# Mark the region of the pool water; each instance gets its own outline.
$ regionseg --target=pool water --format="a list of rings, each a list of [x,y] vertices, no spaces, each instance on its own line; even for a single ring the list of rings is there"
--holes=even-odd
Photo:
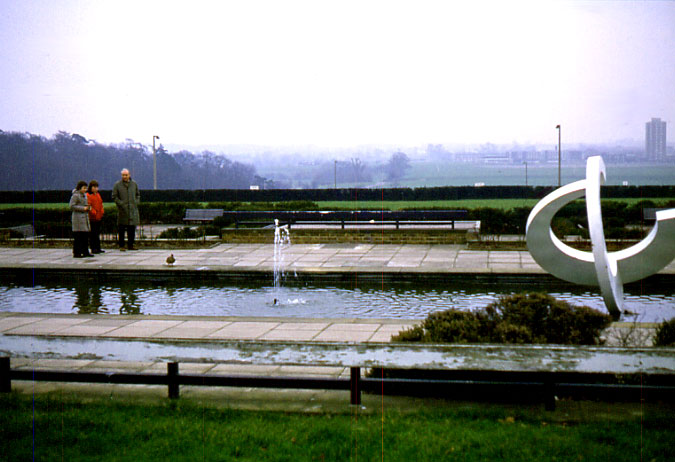
[[[453,308],[468,310],[482,308],[504,295],[528,291],[548,292],[556,298],[605,311],[602,298],[596,289],[561,283],[545,278],[493,278],[489,281],[451,276],[426,280],[424,276],[418,276],[413,280],[399,280],[395,277],[379,278],[375,275],[367,277],[356,275],[346,280],[316,277],[298,279],[288,275],[280,287],[275,288],[271,277],[260,275],[254,277],[168,278],[135,274],[120,274],[108,277],[90,276],[74,273],[51,274],[45,275],[4,275],[0,284],[0,312],[140,314],[150,315],[217,316],[332,318],[378,318],[423,319],[431,312]],[[675,292],[671,284],[648,282],[625,286],[625,309],[635,314],[623,317],[644,322],[657,322],[675,317]]]

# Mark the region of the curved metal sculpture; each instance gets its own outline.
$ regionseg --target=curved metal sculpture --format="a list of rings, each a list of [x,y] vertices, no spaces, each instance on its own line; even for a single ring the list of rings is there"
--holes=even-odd
[[[600,201],[600,187],[605,181],[605,164],[599,155],[587,159],[586,179],[575,182],[562,187],[549,194],[536,205],[528,217],[526,229],[527,246],[533,258],[542,268],[561,279],[583,285],[599,286],[606,306],[615,319],[619,317],[623,307],[623,284],[639,280],[658,272],[675,258],[675,209],[657,211],[655,225],[647,237],[634,246],[617,252],[608,252],[605,243]],[[585,252],[570,247],[559,240],[551,230],[550,223],[555,214],[566,204],[585,195],[590,237],[593,252]]]

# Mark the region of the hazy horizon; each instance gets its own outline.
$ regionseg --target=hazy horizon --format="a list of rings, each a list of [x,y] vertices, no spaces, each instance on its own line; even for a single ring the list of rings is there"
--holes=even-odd
[[[147,146],[157,134],[164,146],[317,146],[328,150],[362,146],[395,146],[509,144],[555,146],[557,139],[556,125],[561,124],[563,145],[633,143],[639,145],[644,138],[644,125],[654,116],[666,121],[672,134],[675,117],[675,2],[497,1],[456,2],[432,1],[346,1],[338,3],[297,0],[278,2],[269,0],[180,2],[160,0],[103,2],[28,0],[20,2],[0,2],[0,89],[0,129],[49,136],[61,130],[106,144],[132,139]]]

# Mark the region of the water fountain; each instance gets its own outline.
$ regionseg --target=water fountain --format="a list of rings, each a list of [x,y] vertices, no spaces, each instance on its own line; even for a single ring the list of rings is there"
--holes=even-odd
[[[284,273],[284,249],[291,245],[290,232],[288,228],[288,224],[279,226],[279,220],[275,218],[274,249],[274,269],[273,269],[275,300],[275,305],[278,299],[279,301],[278,293]]]

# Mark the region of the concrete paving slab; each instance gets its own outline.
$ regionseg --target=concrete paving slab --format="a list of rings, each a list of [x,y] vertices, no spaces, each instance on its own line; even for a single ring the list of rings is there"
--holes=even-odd
[[[419,261],[403,260],[393,260],[389,261],[385,266],[387,267],[400,268],[415,268],[420,266],[421,260]]]
[[[360,323],[356,322],[352,323],[341,323],[337,322],[329,325],[325,330],[328,331],[353,331],[374,332],[380,328],[380,323]]]
[[[154,334],[152,338],[179,339],[184,339],[205,338],[222,328],[222,325],[217,323],[212,324],[217,324],[211,327],[192,328],[180,326],[170,328],[161,332]]]
[[[422,266],[426,269],[432,269],[430,268],[442,270],[448,267],[448,262],[444,261],[425,261]]]
[[[340,367],[332,367],[324,366],[326,367],[298,366],[281,366],[278,371],[279,375],[300,376],[308,375],[311,376],[324,376],[338,378],[342,374],[343,374],[346,368]]]
[[[43,320],[45,318],[35,316],[37,317],[6,317],[0,318],[0,332],[4,332],[25,325]]]
[[[333,255],[328,255],[313,253],[309,253],[311,254],[304,254],[298,257],[295,261],[322,261],[327,259]]]
[[[107,333],[106,336],[111,337],[140,338],[147,337],[151,337],[165,330],[175,326],[181,323],[181,321],[157,320],[145,320],[143,321],[136,321],[132,323],[114,330]]]
[[[81,370],[89,372],[109,372],[113,371],[132,372],[140,372],[152,366],[155,362],[143,361],[135,361],[131,362],[127,361],[114,361],[98,360],[89,363],[82,367]]]
[[[507,254],[503,254],[493,255],[491,252],[488,256],[488,260],[503,261],[507,262],[514,261],[518,261],[518,263],[521,259],[520,255],[516,253]]]
[[[391,337],[397,333],[387,332],[376,332],[365,342],[372,343],[382,343],[391,341]]]
[[[478,266],[486,267],[488,263],[487,258],[462,257],[458,257],[454,263],[455,268],[464,267],[468,269],[474,268]]]
[[[380,325],[376,332],[378,333],[383,332],[388,332],[397,333],[401,331],[401,330],[405,330],[410,328],[420,323],[421,319],[418,323],[413,322],[405,323],[389,325],[385,324]]]
[[[274,374],[279,375],[280,366],[268,365],[254,365],[232,364],[218,364],[208,371],[210,374],[233,375],[258,375],[269,376]]]
[[[286,340],[291,341],[309,341],[314,339],[321,331],[319,330],[281,330],[275,329],[257,337],[260,340],[275,340],[282,341]]]
[[[411,324],[389,325],[381,325],[375,333],[369,338],[368,342],[387,342],[391,341],[391,337],[395,335],[404,330],[411,328],[415,324]]]
[[[383,266],[386,266],[387,262],[385,261],[371,261],[362,259],[357,262],[356,262],[351,265],[357,268],[362,267],[376,268],[379,268]]]
[[[321,265],[323,264],[323,260],[319,260],[317,261],[298,261],[294,262],[289,266],[292,268],[317,268]]]
[[[63,370],[79,370],[97,361],[95,360],[63,359],[47,359],[49,358],[35,359],[22,363],[17,363],[13,357],[11,360],[11,367],[24,370],[48,370],[52,369]]]
[[[132,319],[116,318],[96,318],[92,318],[84,322],[80,325],[85,326],[112,327],[123,327],[136,321]]]
[[[80,325],[75,325],[59,330],[55,333],[60,336],[90,337],[102,336],[120,327],[106,326]]]
[[[384,256],[373,256],[369,254],[367,256],[361,257],[359,261],[364,262],[362,261],[376,262],[385,263],[391,260],[394,257]]]
[[[236,263],[232,266],[239,267],[254,267],[260,264],[262,262],[259,260],[241,260]]]
[[[18,357],[14,358],[15,357],[11,358],[10,359],[10,367],[13,369],[20,369],[25,367],[31,364],[35,360],[31,358]]]
[[[455,253],[449,253],[445,254],[439,253],[429,253],[424,257],[424,261],[451,261],[455,259],[456,259],[457,255],[456,251]]]
[[[219,338],[226,339],[255,339],[267,333],[279,325],[281,323],[275,322],[237,322],[224,327],[205,337],[215,339]]]
[[[327,261],[322,264],[321,265],[322,268],[341,268],[354,266],[358,261],[359,260],[344,260],[332,259],[328,261]]]
[[[282,322],[273,330],[292,330],[296,331],[303,330],[315,330],[319,331],[324,329],[330,325],[330,322]]]
[[[54,334],[67,327],[83,323],[90,318],[75,318],[59,317],[55,318],[51,318],[48,318],[28,324],[23,325],[16,328],[5,331],[4,334],[23,335],[47,335]]]
[[[367,342],[373,335],[373,331],[353,331],[331,330],[324,330],[312,340],[317,341],[329,341],[352,342]]]
[[[179,374],[202,374],[209,373],[216,365],[212,363],[201,363],[179,362]],[[167,363],[163,362],[155,362],[141,371],[141,372],[167,374]]]

